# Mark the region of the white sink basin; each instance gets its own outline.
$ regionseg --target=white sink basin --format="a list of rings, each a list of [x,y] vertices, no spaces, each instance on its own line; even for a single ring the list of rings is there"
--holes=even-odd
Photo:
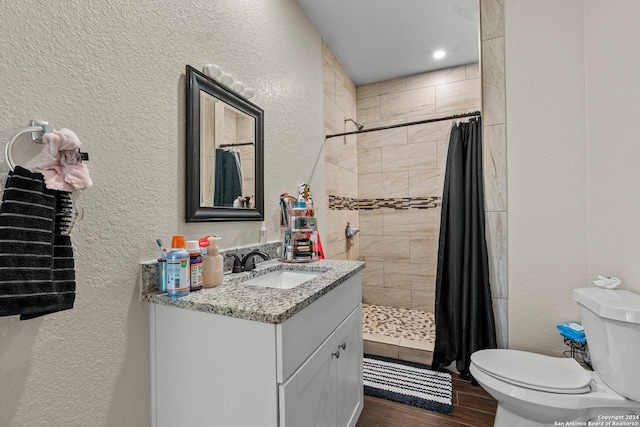
[[[244,282],[242,284],[265,287],[284,289],[291,289],[316,277],[323,273],[319,272],[283,270],[279,270],[258,276]]]

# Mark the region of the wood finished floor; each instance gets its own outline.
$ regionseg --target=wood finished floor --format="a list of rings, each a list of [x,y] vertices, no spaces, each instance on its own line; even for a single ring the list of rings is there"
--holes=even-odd
[[[454,427],[459,426],[492,427],[494,421],[497,402],[483,389],[479,386],[473,386],[469,382],[456,378],[457,374],[453,374],[453,415],[445,415],[382,399],[365,396],[363,411],[355,427]]]

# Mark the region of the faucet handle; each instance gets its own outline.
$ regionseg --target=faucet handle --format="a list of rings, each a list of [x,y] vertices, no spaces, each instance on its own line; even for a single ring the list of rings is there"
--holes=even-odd
[[[227,254],[227,256],[232,257],[234,258],[234,262],[232,270],[232,273],[239,273],[243,271],[241,262],[239,257],[235,254]]]

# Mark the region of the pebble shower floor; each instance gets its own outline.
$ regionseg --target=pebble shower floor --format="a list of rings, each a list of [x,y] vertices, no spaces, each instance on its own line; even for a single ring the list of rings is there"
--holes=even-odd
[[[397,338],[404,338],[417,341],[423,341],[434,343],[435,339],[435,319],[433,313],[416,310],[383,306],[372,305],[363,303],[363,332]]]

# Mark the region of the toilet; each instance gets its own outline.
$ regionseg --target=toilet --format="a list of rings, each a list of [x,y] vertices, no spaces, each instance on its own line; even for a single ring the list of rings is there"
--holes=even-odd
[[[589,421],[605,426],[607,421],[632,423],[626,425],[640,425],[640,295],[624,290],[609,290],[596,287],[574,289],[573,299],[578,303],[582,322],[589,347],[593,371],[586,370],[572,358],[558,358],[522,351],[506,349],[479,350],[471,355],[470,372],[480,385],[498,401],[494,427],[513,426],[524,427],[564,425],[588,425]]]

